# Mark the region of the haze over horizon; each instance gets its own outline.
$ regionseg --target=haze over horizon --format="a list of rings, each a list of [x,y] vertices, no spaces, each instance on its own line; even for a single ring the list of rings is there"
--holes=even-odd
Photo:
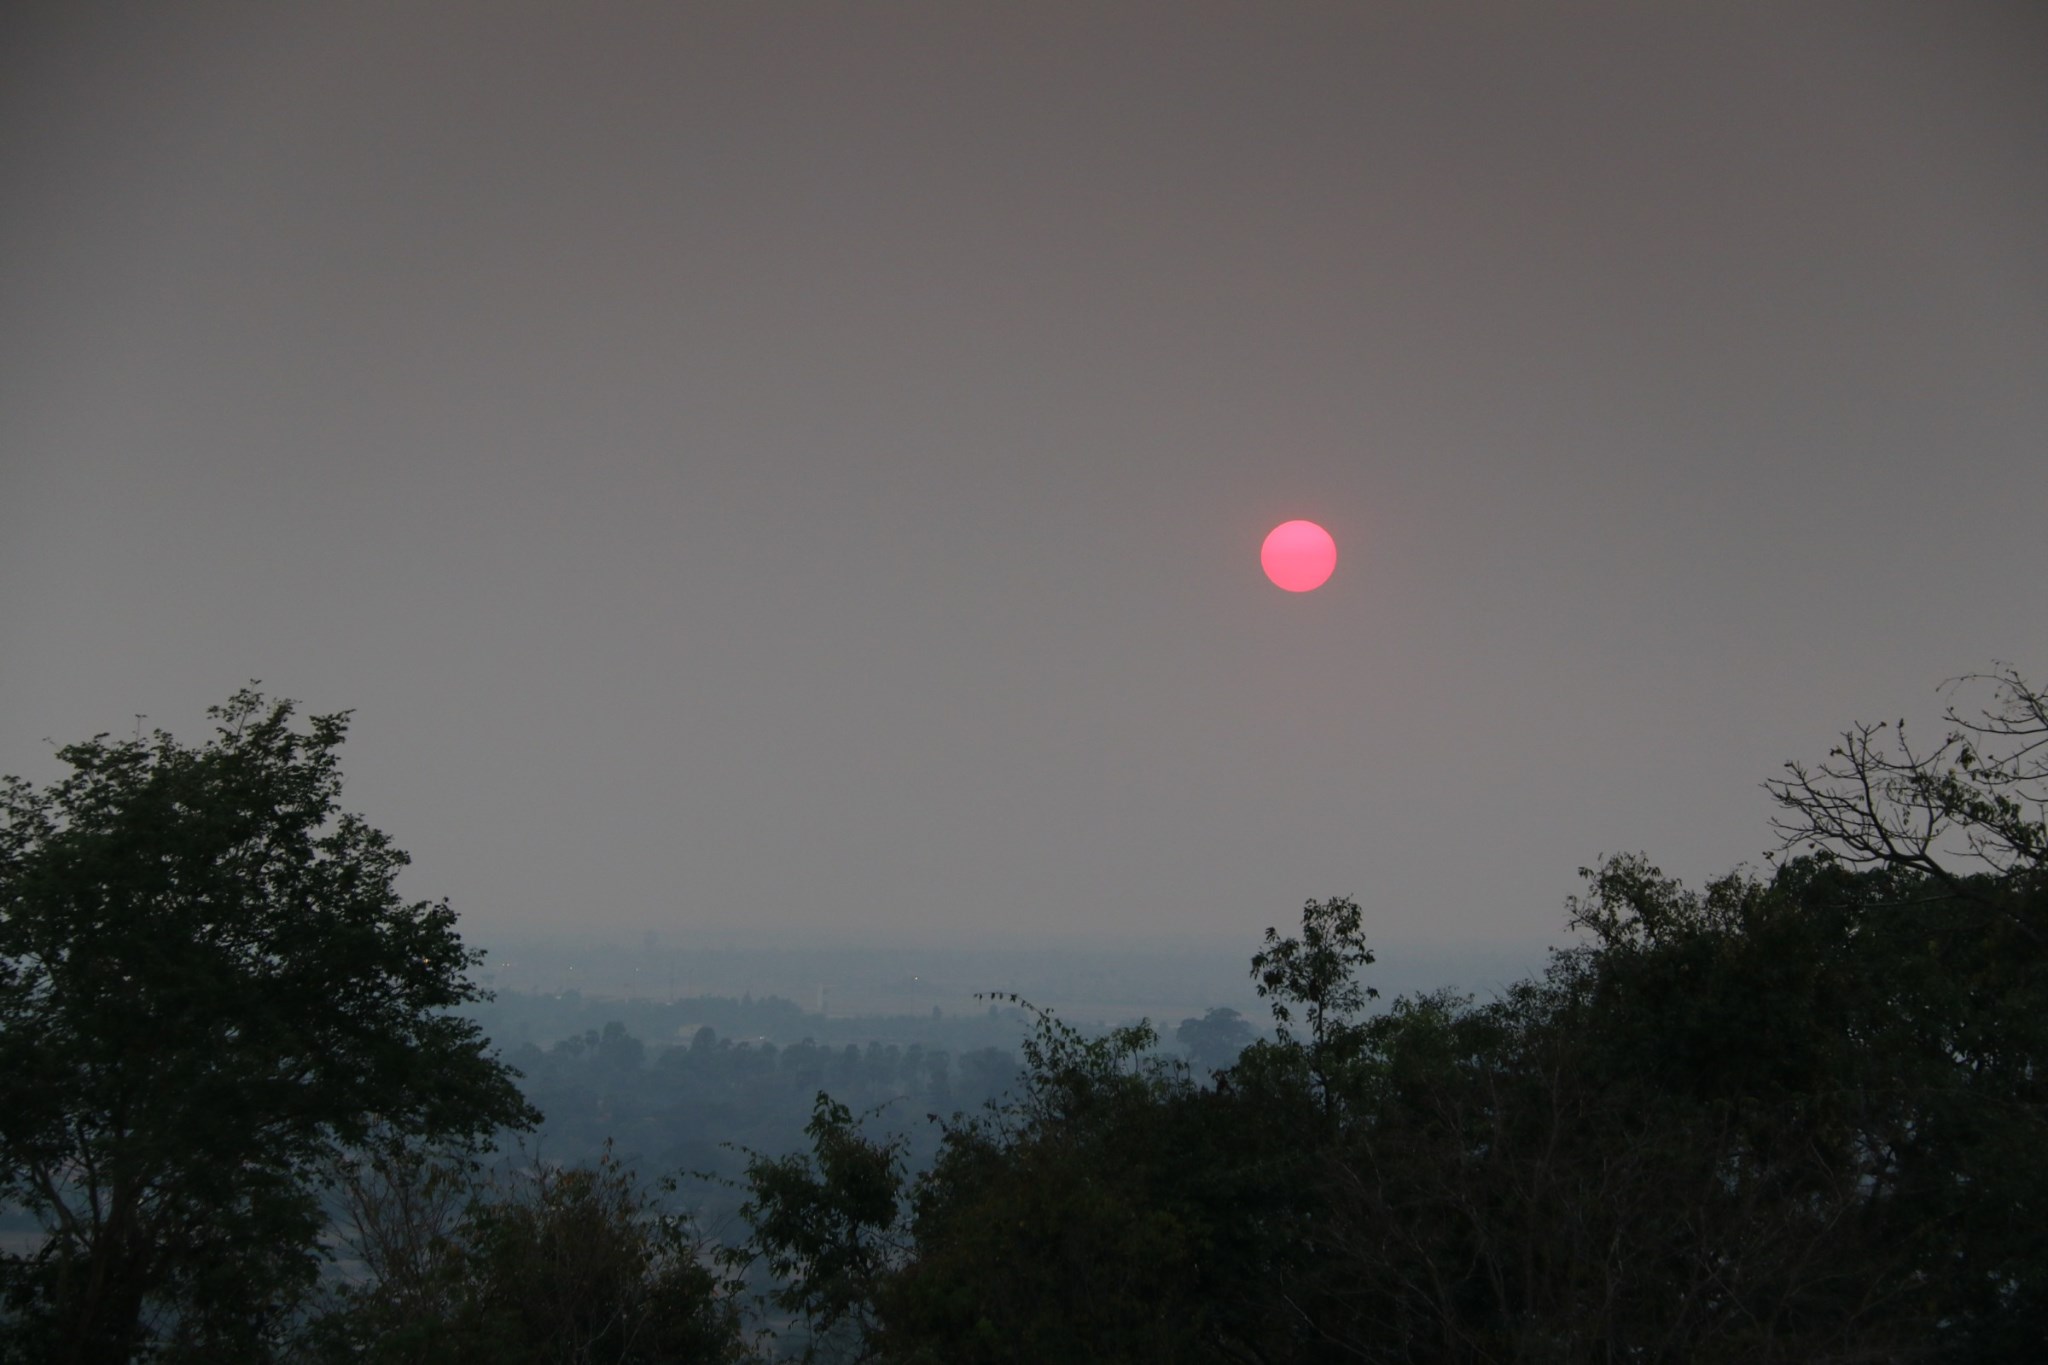
[[[1764,781],[1856,719],[1935,718],[1938,682],[2002,659],[2048,681],[2039,545],[2048,503],[2048,9],[2032,3],[1601,4],[544,7],[468,4],[11,6],[0,33],[0,771],[47,783],[58,744],[142,722],[197,741],[205,709],[253,677],[314,713],[353,708],[346,801],[413,854],[409,893],[453,901],[468,935],[924,943],[1255,943],[1312,896],[1358,896],[1377,942],[1513,948],[1557,940],[1578,866],[1636,848],[1695,882],[1770,848]],[[1259,570],[1261,538],[1296,516],[1330,528],[1341,559],[1316,592],[1282,593]]]

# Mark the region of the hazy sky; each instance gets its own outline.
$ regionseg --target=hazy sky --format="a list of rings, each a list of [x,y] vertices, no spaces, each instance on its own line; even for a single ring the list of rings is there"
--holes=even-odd
[[[1763,780],[1855,718],[1929,713],[1939,680],[2004,658],[2048,678],[2048,9],[2016,3],[1406,4],[348,4],[9,5],[0,26],[0,771],[54,778],[46,744],[149,721],[197,739],[204,709],[251,677],[317,711],[355,708],[347,799],[416,855],[411,893],[452,898],[471,932],[863,935],[1252,941],[1311,895],[1357,894],[1382,938],[1494,944],[1554,937],[1579,864],[1636,848],[1695,878],[1768,847]],[[1293,516],[1326,524],[1342,556],[1326,588],[1292,597],[1260,575],[1261,537]]]

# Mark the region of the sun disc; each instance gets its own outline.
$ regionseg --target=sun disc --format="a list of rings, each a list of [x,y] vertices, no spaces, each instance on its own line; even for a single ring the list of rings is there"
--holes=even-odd
[[[1330,578],[1338,561],[1334,538],[1321,526],[1308,520],[1292,520],[1275,527],[1266,537],[1261,550],[1261,564],[1268,577],[1277,586],[1289,592],[1304,593],[1318,588]]]

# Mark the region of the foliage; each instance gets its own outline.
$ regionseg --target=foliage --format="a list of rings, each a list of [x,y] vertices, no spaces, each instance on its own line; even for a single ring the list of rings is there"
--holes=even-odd
[[[338,807],[345,712],[292,728],[293,705],[246,689],[212,711],[218,734],[198,748],[164,734],[113,743],[104,735],[57,751],[72,773],[44,790],[8,777],[0,800],[0,1196],[35,1213],[48,1235],[38,1251],[4,1259],[10,1339],[24,1359],[122,1361],[144,1352],[215,1361],[264,1356],[320,1266],[318,1175],[336,1152],[384,1135],[472,1142],[534,1117],[474,1026],[447,1012],[481,994],[466,975],[481,956],[462,947],[448,905],[401,900],[393,881],[408,859],[381,833]]]
[[[1004,1359],[1176,1358],[1190,1337],[1188,1215],[1157,1185],[1154,1153],[1180,1144],[1178,1101],[1192,1090],[1181,1066],[1152,1054],[1157,1034],[1142,1022],[1091,1038],[1014,996],[999,996],[1031,1011],[1037,1026],[1020,1047],[1025,1063],[1015,1099],[950,1127],[937,1161],[915,1190],[911,1228],[919,1255],[886,1286],[880,1304],[886,1327],[880,1339],[889,1357],[970,1362]]]
[[[935,1166],[906,1188],[908,1205],[884,1228],[885,1200],[870,1203],[867,1238],[889,1249],[849,1278],[820,1273],[850,1256],[785,1258],[776,1269],[793,1276],[791,1305],[829,1285],[864,1327],[858,1340],[833,1342],[845,1357],[888,1361],[1189,1360],[1209,1358],[1204,1343],[1234,1329],[1248,1287],[1278,1267],[1247,1252],[1253,1241],[1231,1210],[1257,1206],[1286,1159],[1283,1126],[1219,1124],[1211,1110],[1225,1098],[1191,1084],[1182,1065],[1155,1054],[1156,1034],[1142,1023],[1091,1038],[1028,1004],[1036,1020],[1017,1094],[977,1115],[949,1121]],[[857,1139],[845,1111],[822,1105],[817,1158],[753,1170],[756,1227],[771,1232],[790,1223],[788,1213],[832,1206],[854,1192],[833,1176],[832,1149]],[[755,1254],[791,1244],[787,1235],[771,1235]],[[869,1144],[865,1159],[871,1170],[883,1154]]]
[[[1255,1037],[1255,1031],[1237,1010],[1227,1007],[1211,1007],[1202,1016],[1185,1018],[1175,1031],[1175,1040],[1188,1052],[1192,1066],[1197,1073],[1205,1075],[1228,1068]]]
[[[774,1159],[753,1153],[745,1177],[752,1196],[741,1210],[753,1229],[749,1247],[736,1258],[741,1265],[758,1259],[782,1283],[770,1296],[775,1306],[804,1324],[806,1361],[828,1355],[870,1359],[870,1339],[877,1326],[875,1299],[878,1284],[900,1263],[905,1249],[898,1224],[905,1181],[900,1141],[869,1139],[846,1106],[819,1092],[808,1129],[813,1151]]]
[[[1303,908],[1300,938],[1282,937],[1276,928],[1267,928],[1263,947],[1250,961],[1259,996],[1268,999],[1276,1025],[1277,1049],[1259,1061],[1270,1063],[1277,1058],[1298,1059],[1304,1066],[1311,1089],[1326,1115],[1336,1112],[1343,1071],[1356,1060],[1364,1037],[1354,1019],[1379,992],[1357,980],[1358,970],[1375,962],[1375,954],[1366,946],[1361,907],[1353,899],[1334,897],[1324,902],[1309,900]],[[1308,1032],[1306,1040],[1297,1040],[1291,1030],[1297,1009],[1304,1014]]]
[[[1252,968],[1280,1029],[1202,1087],[1152,1059],[1144,1027],[1090,1040],[1041,1013],[1015,1102],[947,1127],[937,1162],[910,1186],[890,1254],[850,1283],[865,1329],[855,1354],[882,1362],[1130,1361],[1404,1362],[2035,1360],[2048,1320],[2048,997],[2041,817],[2048,730],[2041,697],[2008,671],[1991,678],[1998,702],[1932,754],[1880,751],[1856,729],[1828,764],[1773,787],[1796,854],[1761,877],[1741,870],[1692,892],[1639,856],[1604,859],[1568,910],[1585,941],[1554,956],[1548,971],[1483,1003],[1445,993],[1403,1000],[1369,1018],[1363,916],[1353,901],[1307,902],[1298,937],[1270,930]],[[816,1166],[805,1198],[830,1204],[834,1179]]]
[[[2,1045],[20,1111],[0,1111],[14,1196],[100,1222],[13,1273],[28,1324],[56,1324],[94,1262],[126,1171],[209,1136],[237,1159],[222,1169],[174,1161],[123,1226],[148,1227],[142,1296],[175,1309],[160,1345],[230,1358],[260,1354],[311,1265],[308,1181],[323,1160],[348,1210],[364,1272],[303,1340],[311,1359],[330,1361],[745,1361],[738,1270],[769,1276],[768,1303],[802,1357],[906,1365],[1074,1362],[1310,1363],[2033,1361],[2048,1331],[2048,931],[2048,703],[2011,670],[1985,677],[1992,701],[1925,753],[1885,727],[1854,727],[1826,761],[1771,785],[1786,845],[1763,875],[1743,868],[1692,891],[1639,855],[1600,860],[1567,910],[1581,941],[1491,1000],[1425,994],[1371,1013],[1364,911],[1344,897],[1305,903],[1298,934],[1269,929],[1251,967],[1278,1029],[1259,1043],[1229,1010],[1184,1022],[1178,1035],[1209,1083],[1162,1054],[1148,1022],[1089,1036],[1012,996],[1035,1020],[1016,1071],[994,1051],[958,1074],[993,1099],[978,1113],[939,1118],[935,1159],[913,1178],[901,1136],[875,1137],[819,1084],[948,1107],[950,1058],[916,1049],[734,1046],[707,1027],[654,1062],[621,1023],[534,1057],[618,1114],[652,1084],[715,1107],[752,1088],[812,1091],[807,1151],[746,1161],[748,1240],[719,1263],[616,1162],[484,1180],[467,1149],[495,1076],[468,1033],[405,1035],[473,1096],[440,1123],[396,1046],[344,1054],[396,1072],[315,1070],[329,1016],[272,996],[275,973],[303,992],[313,966],[243,927],[213,950],[213,925],[315,923],[307,939],[348,949],[350,917],[318,918],[368,885],[373,919],[403,917],[387,882],[400,857],[344,818],[308,858],[353,859],[358,873],[310,872],[254,835],[165,837],[192,807],[231,832],[288,805],[274,783],[258,798],[161,796],[148,819],[123,815],[186,750],[95,744],[80,771],[138,769],[45,797],[12,786]],[[419,1000],[459,998],[444,908],[412,907],[412,921],[442,924]],[[144,1083],[162,1072],[264,1135],[247,1143]],[[63,1149],[77,1116],[129,1139]],[[172,1044],[145,1068],[109,1042],[146,1036]],[[356,946],[378,982],[409,969]],[[296,1091],[259,1063],[300,1058]],[[104,1335],[74,1359],[123,1358]],[[39,1108],[45,1083],[75,1107]]]
[[[1093,1040],[1012,994],[1002,997],[1032,1012],[1037,1028],[1021,1045],[1024,1063],[1017,1090],[977,1117],[948,1123],[936,1165],[912,1186],[905,1179],[900,1142],[867,1139],[845,1106],[820,1093],[810,1129],[811,1153],[749,1161],[746,1215],[754,1230],[748,1254],[782,1281],[773,1303],[804,1321],[810,1342],[805,1358],[894,1359],[899,1339],[916,1355],[963,1363],[985,1358],[990,1337],[1039,1359],[1069,1358],[1077,1340],[1118,1341],[1148,1333],[1144,1322],[1167,1317],[1159,1305],[1127,1290],[1113,1302],[1093,1289],[1102,1276],[1151,1276],[1163,1245],[1145,1223],[1131,1223],[1135,1204],[1113,1154],[1090,1147],[1090,1133],[1128,1134],[1118,1117],[1145,1113],[1157,1097],[1186,1090],[1184,1072],[1150,1053],[1158,1038],[1148,1025],[1127,1026]],[[1008,1199],[1022,1180],[1031,1192],[1029,1210],[983,1207],[980,1198]],[[1030,1257],[1013,1255],[1028,1227],[1040,1234]]]
[[[350,1244],[368,1272],[364,1281],[342,1287],[306,1333],[302,1349],[310,1361],[453,1365],[659,1365],[735,1365],[754,1358],[743,1333],[734,1285],[721,1276],[685,1218],[661,1211],[673,1180],[643,1188],[608,1151],[594,1167],[563,1170],[539,1164],[481,1179],[470,1162],[428,1159],[415,1150],[346,1163],[341,1172]]]

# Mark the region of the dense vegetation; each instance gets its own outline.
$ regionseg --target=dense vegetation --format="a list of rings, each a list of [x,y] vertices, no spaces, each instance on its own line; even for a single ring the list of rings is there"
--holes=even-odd
[[[1855,727],[1825,763],[1773,783],[1786,845],[1771,866],[1687,890],[1638,856],[1602,861],[1568,911],[1583,940],[1497,999],[1413,996],[1371,1013],[1364,912],[1349,899],[1311,900],[1290,932],[1270,931],[1250,965],[1277,1028],[1211,1076],[1161,1054],[1145,1025],[1091,1038],[1038,1011],[1006,1100],[942,1120],[929,1166],[913,1174],[902,1139],[869,1132],[842,1098],[814,1097],[807,1150],[747,1161],[743,1245],[709,1246],[620,1164],[486,1172],[460,1126],[413,1124],[377,1144],[351,1104],[314,1106],[297,1129],[306,1164],[318,1142],[363,1274],[316,1297],[291,1276],[258,1277],[243,1328],[216,1327],[228,1296],[192,1293],[209,1263],[182,1259],[233,1235],[295,1267],[309,1251],[302,1221],[253,1226],[226,1193],[298,1198],[314,1166],[263,1164],[267,1139],[245,1145],[220,1194],[179,1203],[180,1223],[152,1223],[146,1300],[167,1310],[122,1348],[191,1359],[743,1361],[772,1350],[893,1365],[990,1362],[2035,1361],[2048,1333],[2048,869],[2048,700],[2009,670],[1985,680],[1993,699],[1925,753],[1886,726]],[[21,823],[34,795],[16,785],[4,881],[7,1081],[64,996],[120,970],[120,895],[99,895],[107,926],[59,953],[27,934],[52,885],[110,886],[59,823]],[[55,1147],[52,1126],[0,1120],[10,1198],[51,1211],[52,1249],[7,1265],[16,1330],[56,1330],[100,1224],[55,1212],[103,1173],[97,1150]],[[199,1137],[144,1078],[89,1059],[34,1112],[95,1119],[131,1085],[168,1111],[150,1140],[176,1171],[201,1171]],[[730,1085],[747,1068],[715,1036],[665,1055]],[[252,1067],[231,1101],[264,1113],[271,1074],[232,1051],[218,1065]],[[90,1058],[113,1058],[142,1034],[60,1035]],[[167,882],[150,913],[192,916]],[[126,1359],[100,1338],[73,1359]],[[132,1024],[74,1010],[78,1029]]]

